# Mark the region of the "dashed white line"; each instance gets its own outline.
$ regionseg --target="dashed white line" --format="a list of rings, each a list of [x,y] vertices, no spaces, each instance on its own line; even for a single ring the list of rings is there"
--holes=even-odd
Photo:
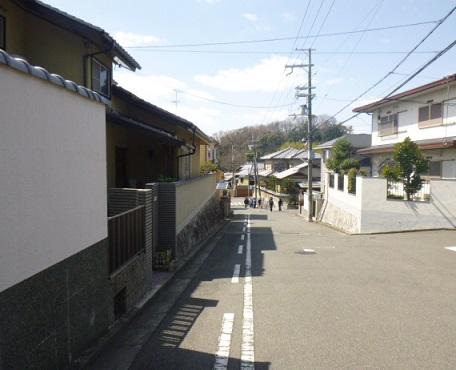
[[[245,236],[243,233],[241,236],[241,240],[244,241],[245,240]]]
[[[244,233],[246,231],[246,227],[244,226],[242,230]]]
[[[445,249],[450,250],[456,252],[456,247],[455,246],[451,246],[449,247],[445,247]]]
[[[253,291],[251,269],[251,250],[250,227],[250,216],[249,218],[247,228],[247,238],[246,247],[245,268],[244,295],[243,323],[241,353],[241,364],[240,368],[243,370],[254,370],[254,331],[253,308]]]
[[[239,283],[240,268],[240,264],[235,264],[234,268],[233,275],[231,282],[232,283]]]
[[[241,254],[243,253],[243,245],[242,244],[238,246],[238,252],[236,253]]]
[[[223,317],[221,332],[219,338],[218,345],[218,349],[215,355],[215,361],[213,369],[216,370],[223,370],[227,369],[228,362],[229,358],[231,341],[231,335],[233,330],[234,318],[234,313],[225,313]]]

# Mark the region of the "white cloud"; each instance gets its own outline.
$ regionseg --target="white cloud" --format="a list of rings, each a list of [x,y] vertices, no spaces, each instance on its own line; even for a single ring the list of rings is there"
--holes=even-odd
[[[212,4],[222,1],[220,0],[197,0],[198,3],[202,3],[203,2],[208,4]]]
[[[284,68],[289,58],[282,56],[274,56],[262,60],[256,65],[242,69],[233,68],[220,70],[214,75],[199,75],[195,77],[195,80],[204,85],[226,91],[236,92],[259,91],[267,92],[282,91],[296,85],[296,81],[303,81],[305,77],[304,69],[296,68],[292,76],[284,76]]]
[[[329,86],[333,86],[341,84],[343,82],[343,78],[333,78],[335,79],[330,79],[325,82],[325,84]]]
[[[243,13],[241,16],[245,19],[249,21],[254,23],[258,21],[258,16],[256,14],[252,13]]]
[[[219,110],[207,106],[209,104],[200,98],[213,99],[212,95],[204,91],[192,88],[185,82],[169,76],[163,75],[153,75],[139,72],[135,73],[122,69],[115,71],[115,81],[121,86],[143,99],[168,111],[176,114],[193,122],[204,131],[210,134],[220,129],[218,119],[221,114]],[[178,95],[179,104],[176,112],[176,107],[173,101],[175,98],[175,89],[182,91]]]
[[[296,15],[288,11],[285,11],[281,13],[281,18],[286,22],[293,22],[297,20],[297,19]]]
[[[146,45],[159,44],[165,41],[156,36],[152,35],[147,35],[137,34],[129,32],[123,32],[119,31],[114,34],[114,38],[123,46],[125,47],[142,46]]]

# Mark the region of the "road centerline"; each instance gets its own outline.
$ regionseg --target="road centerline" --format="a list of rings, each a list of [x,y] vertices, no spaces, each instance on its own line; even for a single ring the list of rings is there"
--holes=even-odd
[[[213,369],[216,370],[223,370],[227,369],[230,351],[231,339],[233,328],[235,313],[225,313],[223,317],[221,330],[218,343],[218,349],[215,355],[215,361]]]
[[[245,262],[244,296],[243,322],[242,329],[241,361],[241,370],[254,370],[254,332],[253,309],[253,292],[251,268],[251,249],[250,216],[248,216],[247,231],[246,253]]]
[[[235,264],[232,278],[231,283],[239,283],[240,268],[240,264]]]

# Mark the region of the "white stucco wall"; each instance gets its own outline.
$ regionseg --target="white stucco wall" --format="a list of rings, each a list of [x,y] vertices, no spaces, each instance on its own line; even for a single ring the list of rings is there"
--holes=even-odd
[[[433,92],[410,97],[411,102],[401,101],[395,102],[384,106],[372,113],[372,146],[390,144],[401,142],[407,137],[410,137],[413,141],[456,136],[456,97],[456,84],[452,84],[449,88],[443,87]],[[451,104],[445,104],[443,110],[443,124],[435,127],[423,128],[418,128],[418,110],[421,105],[419,101],[424,103],[431,100],[437,103],[448,100]],[[387,112],[398,113],[398,133],[393,135],[385,136],[379,136],[378,127],[378,116],[382,116],[387,114]]]
[[[106,174],[105,107],[62,88],[0,65],[0,291],[5,289],[94,244],[107,237],[106,206]]]
[[[370,233],[433,229],[452,229],[456,227],[456,184],[456,180],[431,180],[430,186],[431,192],[430,202],[418,202],[387,199],[387,179],[377,178],[357,177],[357,193],[353,195],[346,192],[347,179],[345,177],[345,187],[344,191],[337,190],[337,177],[335,181],[335,188],[327,188],[321,219],[324,222],[350,233]]]
[[[454,228],[456,225],[456,200],[454,196],[456,193],[456,181],[452,180],[432,180],[430,185],[431,195],[429,202],[420,202],[386,199],[386,179],[380,178],[363,178],[364,191],[362,197],[361,232],[366,233],[393,231],[415,230],[449,228]]]
[[[345,175],[344,182],[344,191],[337,190],[338,179],[339,175],[337,174],[334,175],[334,188],[329,187],[329,174],[326,174],[325,199],[320,215],[320,220],[325,223],[329,224],[350,233],[357,233],[361,232],[361,209],[362,201],[361,197],[363,184],[360,177],[357,177],[357,194],[352,194],[348,193],[348,179]]]
[[[176,232],[179,233],[204,206],[212,197],[216,191],[216,173],[211,174],[187,180],[180,181],[176,183]]]

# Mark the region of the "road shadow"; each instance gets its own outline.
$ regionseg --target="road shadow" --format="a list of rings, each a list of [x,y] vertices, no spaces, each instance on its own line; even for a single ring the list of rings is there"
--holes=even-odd
[[[241,264],[241,279],[245,274],[246,244],[247,240],[246,219],[245,214],[235,214],[224,236],[210,254],[181,296],[173,306],[167,308],[168,313],[154,333],[142,348],[129,370],[158,369],[187,369],[192,370],[213,369],[215,361],[215,355],[218,345],[218,333],[216,338],[213,331],[207,333],[207,344],[204,348],[211,348],[207,353],[186,348],[184,341],[198,320],[202,320],[201,316],[205,309],[217,306],[218,300],[195,298],[191,297],[202,283],[219,279],[232,279],[234,264]],[[253,277],[261,277],[264,273],[264,261],[263,250],[277,250],[272,229],[255,225],[255,221],[267,220],[267,215],[250,215],[250,219],[253,223],[250,229],[252,264],[251,272]],[[228,369],[241,369],[241,358],[231,357],[228,360]],[[271,366],[271,362],[254,362],[255,370],[268,370]],[[188,273],[183,271],[178,273],[178,278],[185,279],[190,277]],[[243,245],[243,253],[239,255],[238,250],[239,245]],[[188,348],[192,342],[187,342]],[[242,241],[241,235],[245,235]],[[204,331],[199,335],[205,335]]]

